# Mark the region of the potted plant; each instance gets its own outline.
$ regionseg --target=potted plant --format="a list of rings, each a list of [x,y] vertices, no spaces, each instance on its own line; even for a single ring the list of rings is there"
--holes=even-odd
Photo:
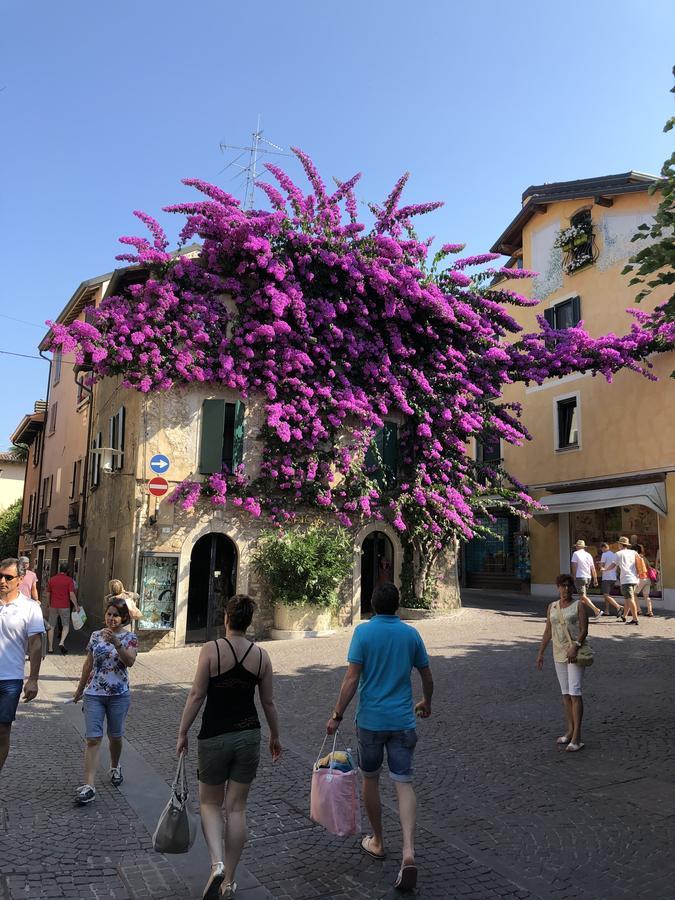
[[[344,528],[327,526],[323,523],[317,523],[305,528],[295,527],[286,531],[269,531],[262,536],[252,557],[252,566],[268,588],[274,607],[274,626],[273,637],[312,637],[330,633],[339,604],[339,589],[342,582],[351,573],[353,562],[353,544],[350,534]]]

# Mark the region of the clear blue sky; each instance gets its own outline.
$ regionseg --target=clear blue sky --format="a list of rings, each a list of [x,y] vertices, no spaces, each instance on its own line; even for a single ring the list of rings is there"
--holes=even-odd
[[[661,129],[673,110],[672,77],[675,6],[666,0],[644,3],[615,0],[553,2],[481,0],[463,4],[440,0],[343,0],[339,3],[285,0],[238,3],[216,0],[99,3],[88,0],[5,0],[0,21],[0,213],[2,350],[33,354],[46,329],[35,326],[58,314],[81,281],[114,269],[118,235],[143,232],[131,213],[136,207],[156,215],[162,206],[188,196],[179,179],[197,175],[236,193],[241,185],[220,171],[231,156],[222,156],[218,143],[246,144],[260,112],[266,136],[282,146],[298,145],[311,154],[326,177],[364,173],[358,194],[365,200],[381,200],[403,170],[413,173],[406,196],[411,202],[442,199],[447,206],[419,223],[421,233],[467,243],[471,251],[487,249],[517,211],[522,190],[530,184],[637,170],[657,173],[673,142]],[[0,354],[3,425],[0,450],[34,400],[46,396],[47,363]]]

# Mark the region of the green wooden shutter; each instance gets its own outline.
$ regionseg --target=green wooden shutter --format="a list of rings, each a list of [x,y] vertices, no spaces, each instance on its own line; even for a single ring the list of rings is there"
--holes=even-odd
[[[235,405],[234,428],[233,453],[232,457],[233,471],[239,465],[243,463],[244,455],[244,431],[245,409],[245,404],[240,401],[236,401]]]
[[[572,299],[572,319],[574,326],[581,320],[580,303],[580,298],[581,297],[577,296]]]
[[[221,471],[222,460],[223,437],[225,413],[225,402],[221,400],[204,400],[202,406],[202,422],[199,470],[202,474],[212,474]]]
[[[382,450],[382,429],[380,428],[374,434],[372,441],[367,450],[364,459],[364,468],[369,470],[370,477],[377,479],[380,466],[380,459],[378,456],[378,451],[381,458]]]
[[[394,422],[386,421],[382,430],[382,448],[381,452],[384,471],[386,478],[387,486],[392,487],[396,484],[398,467],[398,425]]]

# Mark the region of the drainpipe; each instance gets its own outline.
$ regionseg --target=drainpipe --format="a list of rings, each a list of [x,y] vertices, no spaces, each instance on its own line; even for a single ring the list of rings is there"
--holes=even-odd
[[[78,371],[74,373],[75,382],[86,392],[89,394],[87,431],[87,441],[85,451],[82,477],[83,487],[79,542],[80,549],[84,548],[86,532],[86,514],[88,498],[89,482],[89,469],[90,453],[93,419],[93,408],[94,396],[93,387],[89,387],[83,382],[78,381],[77,375],[88,369],[78,367]]]
[[[141,591],[140,574],[139,570],[140,546],[141,512],[143,504],[142,500],[135,498],[136,507],[133,561],[133,589],[140,597]],[[143,397],[143,433],[142,437],[143,443],[143,472],[145,472],[147,467],[147,397]],[[135,486],[138,480],[135,476],[134,480]]]

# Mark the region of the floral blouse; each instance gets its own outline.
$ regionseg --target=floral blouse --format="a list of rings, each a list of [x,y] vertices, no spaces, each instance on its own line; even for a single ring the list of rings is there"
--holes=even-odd
[[[101,631],[94,631],[91,636],[86,650],[91,652],[93,657],[93,668],[84,691],[85,694],[100,696],[111,696],[124,694],[129,691],[128,668],[120,661],[116,648],[110,643],[101,638]],[[138,640],[134,633],[124,631],[117,635],[121,645],[126,649],[132,650],[138,648]]]

